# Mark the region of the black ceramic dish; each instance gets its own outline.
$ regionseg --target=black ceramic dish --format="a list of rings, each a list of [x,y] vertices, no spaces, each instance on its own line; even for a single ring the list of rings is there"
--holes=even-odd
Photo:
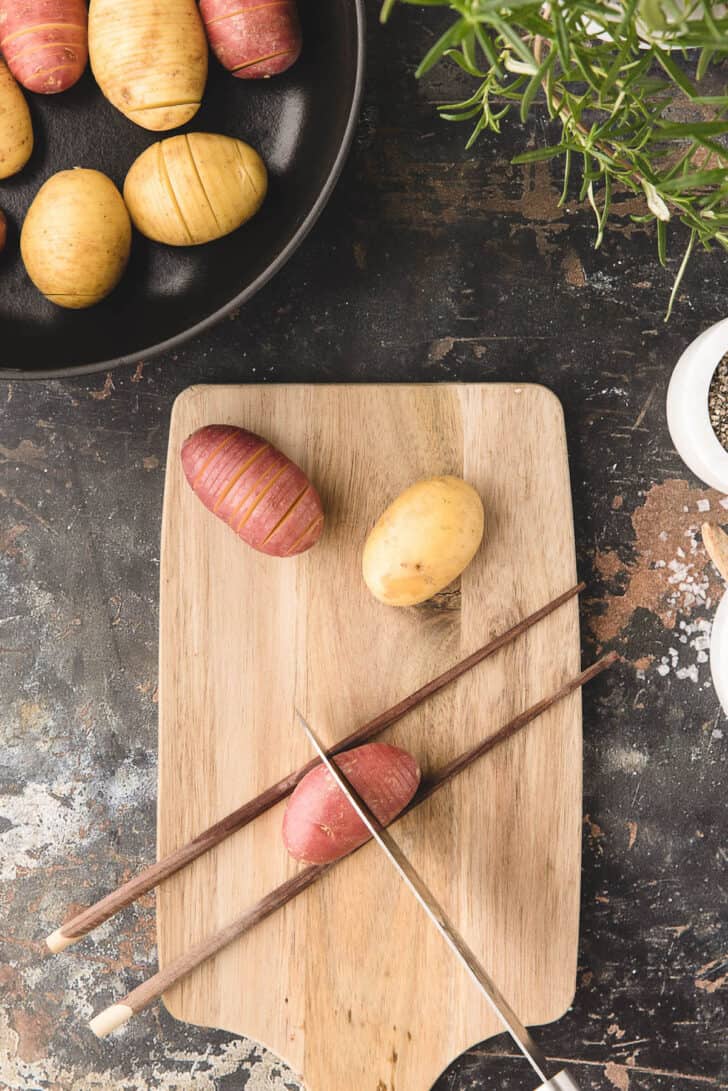
[[[104,170],[121,189],[127,168],[144,148],[166,134],[152,134],[128,122],[102,96],[88,70],[76,88],[56,97],[29,95],[37,145],[29,165],[16,177],[0,183],[0,204],[9,218],[8,244],[0,259],[0,378],[42,378],[102,370],[167,351],[246,301],[280,268],[303,239],[327,201],[349,149],[360,102],[364,61],[364,0],[299,0],[304,40],[303,56],[287,73],[269,80],[236,80],[211,57],[208,84],[201,109],[185,130],[219,132],[243,138],[261,152],[269,170],[270,190],[260,213],[240,230],[219,241],[199,247],[171,248],[149,242],[135,233],[130,264],[120,285],[105,302],[84,311],[63,310],[46,301],[29,282],[19,255],[18,235],[24,214],[41,184],[54,172],[77,165]]]

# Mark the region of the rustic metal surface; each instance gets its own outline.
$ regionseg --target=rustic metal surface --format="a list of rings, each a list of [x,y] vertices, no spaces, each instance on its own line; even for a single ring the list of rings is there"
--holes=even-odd
[[[727,263],[719,255],[696,258],[669,327],[662,320],[671,274],[656,265],[653,241],[624,217],[596,255],[588,213],[554,208],[560,182],[547,166],[512,169],[508,155],[539,140],[541,125],[514,126],[503,139],[485,137],[473,154],[463,154],[463,130],[436,121],[431,103],[452,93],[438,78],[417,87],[408,70],[432,39],[436,19],[411,10],[386,31],[371,27],[367,99],[352,160],[317,229],[283,272],[240,314],[165,362],[83,381],[0,388],[0,1088],[53,1091],[293,1090],[293,1076],[252,1043],[178,1024],[159,1007],[135,1020],[121,1036],[98,1043],[84,1026],[91,1013],[122,995],[155,967],[152,897],[65,955],[44,960],[42,941],[72,903],[88,903],[154,855],[158,544],[167,424],[174,395],[195,381],[506,379],[543,382],[559,393],[566,410],[582,576],[590,582],[583,604],[584,657],[614,646],[624,662],[585,694],[585,787],[583,907],[579,981],[573,1012],[539,1035],[550,1054],[568,1059],[586,1088],[691,1091],[728,1084],[724,1015],[728,990],[725,774],[728,729],[711,687],[706,650],[712,612],[722,589],[695,532],[702,519],[728,520],[719,496],[691,479],[669,444],[663,400],[671,365],[689,339],[726,313]],[[502,1037],[454,1062],[437,1091],[475,1091],[530,1086],[528,1073]]]

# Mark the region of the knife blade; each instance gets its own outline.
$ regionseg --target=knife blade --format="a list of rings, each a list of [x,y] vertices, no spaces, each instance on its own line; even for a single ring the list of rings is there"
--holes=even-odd
[[[495,983],[449,917],[431,890],[389,832],[381,824],[351,783],[326,753],[326,748],[300,712],[296,710],[297,717],[309,741],[346,798],[450,948],[485,998],[541,1081],[536,1091],[579,1091],[578,1085],[565,1068],[555,1072],[542,1051],[515,1013]]]

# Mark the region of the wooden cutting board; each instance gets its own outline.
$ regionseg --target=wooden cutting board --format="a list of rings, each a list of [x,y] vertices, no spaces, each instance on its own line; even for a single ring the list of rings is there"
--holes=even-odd
[[[576,582],[575,553],[564,422],[559,401],[543,387],[494,384],[446,385],[198,386],[177,398],[172,417],[164,510],[161,565],[159,853],[164,855],[311,757],[294,715],[296,705],[330,744]],[[427,1091],[448,1063],[470,1045],[501,1032],[501,1027],[374,844],[339,864],[315,886],[199,969],[164,997],[170,1013],[181,1019],[246,1035],[274,1050],[315,1091]],[[577,693],[490,754],[392,829],[526,1024],[543,1024],[565,1013],[575,989],[580,876],[581,774],[581,705]],[[300,558],[281,560],[256,554],[204,508],[185,484],[179,461],[180,444],[189,433],[205,423],[235,423],[265,435],[301,465],[321,490],[328,525],[320,544]],[[461,474],[478,489],[486,509],[485,543],[457,587],[418,608],[387,608],[371,598],[360,575],[361,549],[368,530],[390,500],[419,477]],[[382,736],[413,751],[426,773],[464,750],[579,671],[578,607],[574,601],[412,714]],[[166,883],[157,892],[160,966],[233,918],[247,905],[298,870],[281,843],[282,804]]]

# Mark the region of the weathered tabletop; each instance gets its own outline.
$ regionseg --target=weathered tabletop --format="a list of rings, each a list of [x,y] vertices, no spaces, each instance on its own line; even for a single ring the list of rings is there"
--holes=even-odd
[[[581,575],[590,585],[582,604],[584,659],[613,646],[624,656],[620,668],[585,692],[585,793],[582,925],[578,989],[572,1013],[540,1034],[550,1054],[568,1059],[587,1088],[684,1090],[728,1084],[724,1012],[728,987],[725,764],[728,730],[710,684],[705,641],[720,588],[695,532],[702,518],[728,518],[717,497],[691,478],[670,446],[663,401],[671,364],[700,328],[726,315],[727,262],[716,255],[696,259],[669,327],[662,320],[672,272],[658,269],[652,240],[624,218],[596,255],[588,212],[554,208],[561,182],[547,165],[513,169],[508,156],[539,139],[539,125],[482,140],[473,154],[463,153],[464,130],[437,121],[432,103],[449,95],[440,77],[417,87],[409,72],[433,38],[434,19],[411,9],[385,31],[372,24],[366,101],[352,157],[321,223],[282,273],[241,312],[169,359],[87,380],[0,387],[0,1088],[64,1091],[296,1088],[289,1072],[251,1043],[177,1024],[159,1007],[134,1021],[123,1037],[97,1042],[85,1027],[86,1018],[139,982],[155,965],[152,897],[66,956],[44,962],[42,940],[70,905],[93,900],[154,855],[158,553],[165,445],[171,401],[185,386],[198,381],[362,380],[511,380],[544,382],[561,396],[567,417]],[[503,1036],[456,1061],[437,1087],[451,1090],[530,1086],[528,1073]]]

